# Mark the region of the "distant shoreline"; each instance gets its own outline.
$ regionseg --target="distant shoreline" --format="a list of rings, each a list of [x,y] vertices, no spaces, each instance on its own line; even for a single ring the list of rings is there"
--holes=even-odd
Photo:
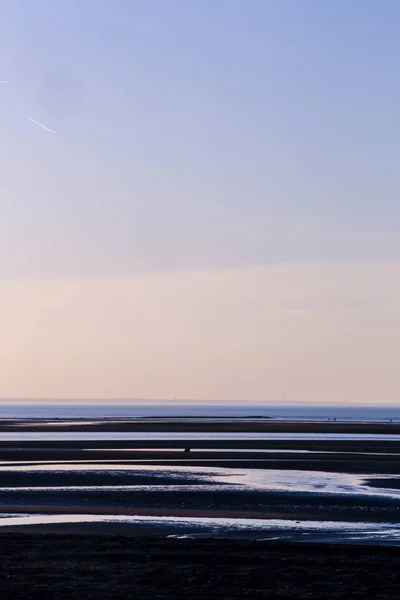
[[[292,433],[298,434],[309,433],[350,434],[381,434],[400,435],[400,422],[352,421],[275,419],[270,417],[227,417],[223,418],[214,416],[204,417],[152,417],[114,418],[97,418],[67,419],[63,418],[55,419],[42,418],[0,419],[0,432],[121,432],[166,432],[183,433],[187,432],[242,433]]]

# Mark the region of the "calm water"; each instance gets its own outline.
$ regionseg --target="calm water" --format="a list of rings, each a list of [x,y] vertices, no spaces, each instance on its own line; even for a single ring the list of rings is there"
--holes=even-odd
[[[209,493],[234,490],[247,491],[256,490],[266,492],[277,492],[310,493],[316,496],[328,494],[334,496],[340,495],[355,496],[360,503],[360,497],[392,498],[400,501],[400,490],[366,486],[365,481],[384,478],[398,482],[398,475],[368,475],[345,473],[335,473],[320,471],[307,471],[270,469],[248,469],[205,466],[172,466],[117,463],[112,464],[87,462],[75,463],[45,463],[41,462],[27,465],[0,464],[0,476],[7,473],[38,474],[64,474],[63,485],[42,485],[31,482],[25,486],[25,478],[20,481],[18,487],[9,487],[3,483],[0,492],[0,500],[5,492],[12,491],[24,492],[35,489],[43,492],[75,490],[134,490],[139,494],[146,491],[160,492],[164,490],[194,492],[201,490]],[[111,475],[116,478],[122,474],[128,474],[135,478],[135,482],[119,484],[117,478],[113,484],[87,485],[84,478],[77,484],[68,483],[68,476],[80,472],[83,476],[92,473],[102,473]],[[142,484],[141,477],[151,478],[152,483]],[[158,477],[171,480],[167,483],[158,484]],[[45,494],[42,503],[45,504]],[[185,485],[181,487],[184,479]]]
[[[125,440],[165,441],[172,440],[205,440],[209,441],[218,440],[234,441],[239,440],[286,440],[291,441],[314,440],[326,440],[355,441],[365,440],[400,441],[400,435],[394,434],[341,434],[307,433],[296,434],[288,433],[232,433],[184,432],[180,433],[174,432],[89,432],[44,432],[40,431],[34,432],[0,432],[0,441],[62,441],[75,440],[79,441],[92,440],[98,441]]]
[[[0,403],[0,418],[43,418],[47,419],[68,418],[93,418],[112,417],[116,418],[131,417],[171,417],[175,416],[202,417],[270,417],[278,419],[313,420],[319,420],[326,421],[334,418],[338,421],[390,421],[400,421],[400,405],[357,405],[349,406],[313,404],[307,405],[282,403],[278,404],[259,403],[205,404],[197,404],[192,402],[184,404],[168,403],[138,403],[124,404],[99,402],[90,404],[84,403],[65,404],[55,403],[45,403],[39,404],[33,401],[23,403],[19,401],[12,404],[4,402]]]
[[[81,471],[84,476],[96,470],[116,475],[129,470],[135,477],[153,475],[153,485],[94,485],[86,487],[84,478],[80,485],[69,485],[66,480],[63,486],[45,486],[34,483],[30,478],[30,487],[2,487],[0,494],[0,506],[10,504],[10,494],[40,494],[40,505],[50,502],[48,514],[12,513],[0,512],[0,527],[70,523],[103,524],[120,523],[127,531],[131,526],[137,531],[143,528],[147,535],[150,525],[155,535],[192,538],[213,537],[237,537],[249,539],[268,539],[301,541],[400,545],[400,525],[395,522],[360,522],[312,520],[186,517],[180,516],[170,517],[100,514],[51,514],[52,497],[62,494],[65,499],[77,492],[86,494],[86,501],[96,493],[115,492],[134,493],[134,498],[151,493],[157,498],[160,493],[196,493],[205,491],[210,499],[214,493],[245,492],[265,492],[267,499],[270,492],[305,492],[314,496],[317,503],[319,498],[330,496],[334,504],[339,498],[354,496],[354,501],[358,504],[370,498],[396,500],[400,499],[400,490],[381,489],[366,486],[364,480],[374,477],[342,473],[241,469],[212,468],[208,467],[177,467],[117,465],[82,463],[77,464],[4,465],[0,466],[0,473],[42,474],[46,472],[67,475]],[[157,485],[158,474],[171,479],[169,484]],[[187,478],[193,485],[180,486],[175,480]]]
[[[142,527],[147,534],[150,525],[154,530],[154,534],[175,538],[206,538],[213,537],[218,538],[235,537],[249,539],[312,542],[382,545],[389,545],[396,546],[400,545],[400,527],[392,523],[357,523],[321,521],[308,521],[276,519],[267,520],[247,519],[176,517],[135,517],[124,515],[86,515],[80,514],[58,515],[47,515],[0,513],[0,527],[14,526],[73,523],[93,524],[98,523],[107,524],[120,523],[128,527],[133,524],[136,531]]]

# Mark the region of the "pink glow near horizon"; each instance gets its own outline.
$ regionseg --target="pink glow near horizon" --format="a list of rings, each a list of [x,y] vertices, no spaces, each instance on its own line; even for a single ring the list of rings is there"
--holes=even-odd
[[[0,324],[2,336],[0,359],[2,367],[0,397],[80,399],[113,398],[181,399],[231,401],[249,399],[256,401],[343,402],[395,402],[398,398],[400,376],[397,364],[400,342],[398,262],[361,262],[296,264],[203,272],[173,272],[143,276],[74,281],[0,282]]]

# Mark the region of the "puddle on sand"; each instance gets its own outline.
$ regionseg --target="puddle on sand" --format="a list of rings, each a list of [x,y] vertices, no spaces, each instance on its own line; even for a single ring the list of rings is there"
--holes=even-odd
[[[195,466],[167,467],[160,465],[135,465],[120,463],[81,463],[73,464],[69,463],[57,464],[48,463],[27,466],[21,465],[0,465],[0,472],[12,472],[46,474],[61,474],[65,477],[70,473],[97,472],[116,477],[115,485],[95,485],[91,486],[79,485],[68,486],[68,481],[64,479],[65,486],[50,486],[1,487],[0,492],[1,499],[1,492],[34,490],[38,491],[87,490],[97,491],[104,490],[121,490],[156,491],[160,489],[178,491],[182,490],[191,491],[199,489],[195,481],[190,485],[190,480],[202,480],[201,489],[212,491],[216,490],[220,491],[236,489],[264,491],[294,492],[307,492],[317,494],[349,495],[400,498],[400,490],[366,486],[363,481],[376,478],[397,479],[398,475],[367,475],[316,471],[249,469]],[[154,482],[146,485],[118,485],[117,477],[119,473],[150,477],[154,474]],[[170,478],[170,484],[156,485],[159,476]],[[189,481],[184,486],[173,483],[177,478]]]
[[[105,524],[117,523],[134,526],[139,530],[144,527],[147,533],[149,527],[154,527],[154,534],[163,535],[172,538],[237,537],[262,540],[285,540],[298,541],[382,544],[400,545],[400,525],[395,525],[391,523],[368,523],[358,522],[354,523],[326,521],[301,521],[276,519],[266,520],[249,519],[178,517],[160,517],[144,516],[72,514],[68,515],[39,515],[35,514],[14,516],[15,514],[5,513],[0,516],[0,527],[82,523]]]

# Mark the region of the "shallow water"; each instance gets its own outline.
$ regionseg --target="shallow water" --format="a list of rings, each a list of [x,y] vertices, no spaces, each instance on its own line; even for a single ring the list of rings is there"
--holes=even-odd
[[[390,434],[347,434],[303,433],[299,434],[287,433],[230,433],[226,432],[220,433],[198,432],[164,432],[160,433],[154,432],[39,432],[19,432],[0,432],[0,441],[61,441],[76,440],[80,441],[91,440],[155,440],[159,441],[174,440],[205,440],[209,441],[216,440],[290,440],[294,441],[309,440],[337,440],[342,441],[371,440],[400,441],[400,435]]]
[[[177,507],[190,505],[197,492],[205,492],[203,506],[211,505],[218,491],[224,497],[215,503],[223,510],[239,505],[225,499],[233,492],[246,492],[251,510],[260,511],[259,506],[268,506],[268,499],[276,493],[288,494],[287,506],[297,502],[292,500],[298,493],[311,495],[305,500],[313,509],[298,514],[309,516],[315,508],[314,499],[323,507],[323,497],[330,496],[329,503],[335,509],[341,502],[357,509],[356,519],[370,518],[396,521],[400,490],[368,487],[364,482],[368,479],[398,477],[388,476],[289,470],[266,470],[237,468],[238,462],[247,458],[229,458],[237,465],[232,469],[212,466],[213,458],[208,458],[210,466],[187,466],[173,467],[160,464],[132,465],[127,460],[114,462],[102,461],[24,461],[0,462],[0,479],[3,472],[3,485],[0,489],[0,501],[11,506],[20,503],[26,493],[24,502],[51,506],[51,504],[97,506],[104,500],[103,507],[121,502],[121,506],[144,506],[142,493],[148,493],[149,505],[167,506],[172,501],[167,497],[169,492],[183,493]],[[38,515],[0,514],[0,526],[69,523],[125,524],[130,527],[148,529],[150,525],[157,535],[200,537],[216,537],[237,536],[250,538],[310,541],[337,541],[351,543],[380,543],[400,545],[400,524],[382,523],[276,520],[139,517],[104,515]],[[0,440],[26,441],[99,440],[167,440],[216,440],[343,440],[383,440],[400,441],[400,435],[362,434],[329,434],[166,432],[15,432],[0,433]],[[214,449],[192,449],[191,462],[202,459],[196,457],[197,452],[217,452],[283,453],[287,452],[300,455],[314,452],[309,450],[249,449]],[[178,448],[162,449],[145,448],[133,451],[176,452]],[[394,507],[386,512],[379,508],[385,503]],[[262,501],[250,499],[257,496],[252,491],[259,493]],[[375,513],[368,512],[371,506],[378,506]],[[157,482],[159,476],[166,477],[165,483]],[[276,510],[275,514],[287,515],[291,513]],[[16,475],[5,480],[5,472]],[[96,473],[106,476],[101,479],[92,476]],[[28,481],[23,479],[25,473],[31,474]],[[281,457],[276,462],[284,462],[288,457]],[[92,475],[85,483],[85,473]],[[117,485],[121,483],[134,483],[137,485]],[[348,514],[338,512],[340,519]],[[175,494],[171,494],[175,506]],[[124,474],[125,480],[117,479]]]
[[[400,545],[400,525],[389,523],[366,523],[362,522],[352,523],[337,521],[307,521],[275,519],[265,520],[249,519],[179,517],[162,517],[142,516],[138,517],[123,515],[92,515],[88,514],[50,515],[23,514],[19,515],[5,513],[0,516],[0,527],[82,523],[102,524],[106,525],[119,523],[134,526],[137,532],[144,528],[147,535],[150,526],[154,529],[154,534],[178,538],[237,537],[264,540],[285,540],[309,542],[367,543],[374,544]]]
[[[69,463],[41,463],[29,465],[0,465],[0,473],[10,473],[65,474],[79,472],[83,474],[97,472],[117,477],[119,473],[130,473],[134,476],[154,476],[154,482],[150,485],[97,485],[85,486],[84,480],[80,486],[74,485],[51,486],[53,485],[7,487],[3,485],[0,490],[0,501],[2,492],[17,491],[21,492],[34,490],[42,492],[87,490],[96,491],[119,491],[123,490],[155,492],[161,488],[173,491],[197,491],[199,487],[198,483],[190,484],[191,480],[201,481],[201,489],[211,492],[238,489],[271,492],[298,492],[329,495],[349,495],[400,499],[400,490],[383,488],[375,488],[365,485],[363,481],[377,478],[398,479],[398,475],[369,475],[316,471],[265,469],[249,469],[195,466],[167,467],[160,465],[142,465],[138,466],[124,463]],[[170,480],[170,484],[157,485],[157,478],[161,476]],[[173,482],[177,479],[189,481],[183,486]]]

